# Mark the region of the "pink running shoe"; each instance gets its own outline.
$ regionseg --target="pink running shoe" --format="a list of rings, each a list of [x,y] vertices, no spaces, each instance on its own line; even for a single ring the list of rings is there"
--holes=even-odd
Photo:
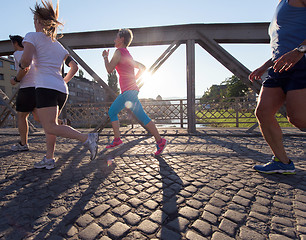
[[[157,150],[155,153],[155,156],[159,156],[164,150],[167,144],[167,140],[163,138],[162,138],[160,143],[158,143],[156,144]]]
[[[115,147],[121,145],[123,143],[121,139],[117,140],[117,141],[114,139],[111,144],[106,146],[107,149]]]

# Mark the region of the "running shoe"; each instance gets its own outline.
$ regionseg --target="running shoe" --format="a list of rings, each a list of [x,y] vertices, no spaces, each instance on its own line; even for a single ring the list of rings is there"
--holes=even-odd
[[[55,160],[53,159],[47,159],[45,155],[42,161],[34,163],[34,168],[40,169],[42,168],[51,169],[55,168]]]
[[[87,140],[84,142],[84,146],[86,146],[89,150],[91,154],[90,159],[93,160],[95,159],[97,154],[98,148],[98,143],[99,137],[98,133],[89,133],[88,136]]]
[[[164,150],[167,144],[167,140],[163,138],[162,138],[160,142],[161,143],[156,143],[157,151],[155,152],[155,156],[157,156],[161,154],[162,154],[162,153]]]
[[[22,151],[29,151],[28,145],[27,144],[23,145],[22,146],[20,141],[19,143],[16,143],[18,144],[12,146],[11,149],[11,150],[15,152]]]
[[[114,139],[111,143],[111,144],[106,146],[107,149],[115,147],[121,145],[123,143],[121,139],[117,140]]]
[[[290,163],[289,164],[285,164],[280,161],[277,157],[273,156],[271,161],[263,165],[255,165],[253,168],[257,171],[262,173],[266,173],[270,174],[274,173],[291,174],[295,174],[295,168],[294,164],[290,159]]]

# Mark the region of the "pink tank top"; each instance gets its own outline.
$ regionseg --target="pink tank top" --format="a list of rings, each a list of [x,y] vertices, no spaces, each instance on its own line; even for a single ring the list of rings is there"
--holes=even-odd
[[[118,48],[121,54],[121,57],[119,62],[116,67],[116,69],[119,75],[119,81],[121,92],[122,93],[128,90],[135,90],[139,91],[139,89],[136,83],[133,59],[129,52],[126,48]]]

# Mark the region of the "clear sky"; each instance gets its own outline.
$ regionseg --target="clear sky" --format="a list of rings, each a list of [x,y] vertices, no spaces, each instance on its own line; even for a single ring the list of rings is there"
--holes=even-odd
[[[259,0],[255,1],[247,0],[221,0],[217,1],[207,0],[157,0],[153,1],[143,0],[119,0],[115,1],[95,0],[60,0],[60,20],[65,23],[62,33],[89,31],[110,30],[121,28],[131,28],[201,23],[232,23],[255,22],[270,22],[274,13],[278,0]],[[180,97],[186,97],[186,75],[185,46],[181,45],[176,51],[152,77],[146,81],[140,93],[140,98],[155,98],[160,94],[163,98]],[[36,0],[1,0],[1,17],[2,21],[0,35],[0,40],[7,40],[9,34],[16,34],[24,36],[27,32],[34,31],[33,16],[29,7],[34,7]],[[212,84],[219,84],[232,74],[199,46],[196,46],[196,96],[201,96]],[[223,44],[222,46],[252,71],[270,58],[271,51],[268,44]],[[130,51],[134,59],[150,67],[168,46],[156,46],[152,47],[131,47]],[[103,80],[107,82],[107,76],[101,55],[103,49],[93,49],[89,50],[80,50],[76,51]],[[110,56],[114,53],[114,48],[110,48]],[[92,79],[86,72],[85,77]]]

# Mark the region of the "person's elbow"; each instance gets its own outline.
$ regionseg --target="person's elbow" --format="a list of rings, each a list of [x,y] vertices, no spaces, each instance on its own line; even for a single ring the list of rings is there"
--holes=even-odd
[[[72,75],[75,75],[79,69],[79,68],[77,64],[77,62],[76,64],[73,60],[69,65],[72,73],[74,74]]]

